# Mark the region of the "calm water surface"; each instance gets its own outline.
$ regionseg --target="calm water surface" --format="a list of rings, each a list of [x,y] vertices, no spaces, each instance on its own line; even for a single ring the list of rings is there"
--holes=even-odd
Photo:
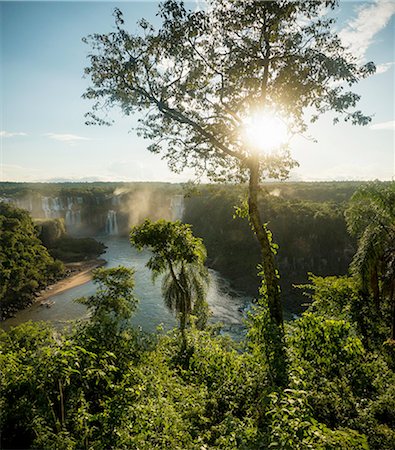
[[[170,329],[176,325],[176,320],[163,303],[160,287],[160,279],[153,284],[150,271],[144,266],[150,257],[147,251],[139,252],[131,247],[127,238],[99,238],[107,247],[106,253],[102,256],[107,262],[106,268],[121,265],[135,268],[135,294],[139,301],[137,310],[132,320],[134,326],[141,326],[144,331],[153,332],[159,325],[163,325],[164,329]],[[50,321],[57,327],[62,327],[71,320],[87,318],[87,311],[85,306],[75,303],[72,299],[93,294],[97,288],[91,281],[82,285],[56,295],[51,298],[55,303],[52,307],[48,308],[35,304],[28,308],[17,313],[15,317],[1,323],[2,328],[7,329],[29,320],[36,321]],[[211,322],[223,322],[224,330],[235,336],[243,333],[242,315],[239,310],[240,307],[245,307],[252,299],[232,290],[227,281],[214,271],[210,270],[210,286],[208,294],[208,301],[212,314]]]

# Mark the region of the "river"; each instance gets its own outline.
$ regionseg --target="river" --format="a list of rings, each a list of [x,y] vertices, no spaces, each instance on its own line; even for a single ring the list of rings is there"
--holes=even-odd
[[[150,271],[145,267],[150,255],[147,251],[140,252],[132,248],[127,238],[113,237],[98,238],[107,246],[106,253],[102,256],[107,262],[106,267],[115,267],[119,265],[135,268],[135,294],[139,301],[137,310],[132,320],[133,326],[140,326],[144,331],[154,332],[161,324],[166,331],[176,325],[176,321],[173,315],[164,305],[161,294],[160,279],[153,283]],[[2,328],[7,329],[27,321],[51,321],[56,328],[61,328],[71,320],[87,318],[87,311],[86,307],[73,301],[76,298],[93,294],[96,289],[95,284],[91,281],[53,296],[50,299],[55,302],[51,308],[43,307],[36,303],[30,307],[16,313],[15,317],[8,319],[0,324]],[[210,270],[210,285],[207,298],[212,314],[210,322],[222,322],[224,326],[223,330],[235,337],[242,335],[244,331],[243,316],[239,309],[247,306],[252,299],[231,289],[228,282],[215,271]]]

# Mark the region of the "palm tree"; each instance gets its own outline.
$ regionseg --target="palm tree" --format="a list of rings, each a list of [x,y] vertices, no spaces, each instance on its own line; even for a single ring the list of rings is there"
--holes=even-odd
[[[191,314],[197,316],[197,322],[196,324],[199,329],[203,329],[207,321],[208,315],[208,306],[205,300],[207,292],[208,282],[208,271],[204,266],[198,263],[191,263],[187,264],[181,263],[174,268],[167,270],[164,274],[162,282],[162,294],[164,298],[165,305],[179,316],[180,324],[180,328],[183,338],[184,345],[186,346],[186,340],[185,329],[189,323]]]
[[[207,269],[204,265],[206,257],[206,250],[201,239],[194,237],[190,225],[184,224],[179,221],[173,222],[162,220],[153,223],[147,219],[143,224],[132,228],[131,235],[131,243],[139,249],[147,248],[152,251],[152,255],[147,264],[153,275],[153,280],[162,275],[162,293],[166,306],[179,317],[179,324],[184,349],[187,345],[186,335],[185,331],[190,322],[190,314],[197,315],[197,328],[203,328],[208,318],[208,308],[206,297],[209,278]]]
[[[395,300],[394,296],[395,282],[395,183],[385,183],[375,182],[367,185],[356,192],[351,199],[349,207],[346,212],[346,217],[349,230],[358,239],[358,247],[351,264],[350,269],[353,274],[360,278],[362,295],[372,295],[378,312],[381,312],[381,303],[384,298],[389,299],[392,309],[391,339],[395,339]]]

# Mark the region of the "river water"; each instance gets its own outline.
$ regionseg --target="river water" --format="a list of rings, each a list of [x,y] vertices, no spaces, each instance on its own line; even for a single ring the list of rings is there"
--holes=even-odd
[[[135,268],[135,294],[139,301],[137,310],[132,320],[133,325],[138,326],[148,332],[154,332],[158,326],[162,325],[165,331],[177,325],[173,315],[164,305],[161,294],[160,279],[153,283],[151,277],[151,272],[145,267],[150,255],[147,251],[140,252],[132,248],[127,238],[113,237],[99,238],[107,247],[106,253],[102,256],[107,262],[106,267],[115,267],[119,265]],[[16,316],[5,321],[0,324],[2,328],[7,329],[27,321],[51,321],[56,328],[61,328],[71,320],[87,318],[87,310],[84,306],[74,302],[75,298],[92,295],[96,289],[95,284],[91,281],[54,296],[50,299],[55,302],[51,308],[42,307],[37,303],[28,308],[18,312]],[[242,335],[244,331],[243,318],[240,308],[246,307],[252,299],[231,289],[228,281],[221,277],[217,272],[210,270],[210,285],[207,298],[212,314],[210,322],[223,322],[223,330],[235,337]]]

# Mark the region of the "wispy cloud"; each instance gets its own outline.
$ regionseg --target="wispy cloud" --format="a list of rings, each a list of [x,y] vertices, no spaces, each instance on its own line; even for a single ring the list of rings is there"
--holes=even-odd
[[[2,131],[0,131],[0,137],[5,138],[9,138],[19,136],[26,136],[27,134],[23,132],[8,132],[4,130]]]
[[[43,135],[54,140],[71,144],[74,144],[79,141],[88,141],[92,139],[72,134],[52,133],[47,133]]]
[[[376,74],[381,74],[387,72],[395,63],[395,62],[389,62],[381,64],[380,64],[376,66]]]
[[[357,17],[349,22],[345,28],[341,30],[339,34],[344,45],[348,47],[351,53],[357,57],[360,62],[365,61],[365,55],[367,50],[374,40],[374,36],[384,28],[388,23],[395,11],[395,2],[389,1],[376,0],[374,3],[370,3],[359,8]]]
[[[390,121],[374,124],[373,123],[370,127],[371,130],[395,130],[395,120]]]

